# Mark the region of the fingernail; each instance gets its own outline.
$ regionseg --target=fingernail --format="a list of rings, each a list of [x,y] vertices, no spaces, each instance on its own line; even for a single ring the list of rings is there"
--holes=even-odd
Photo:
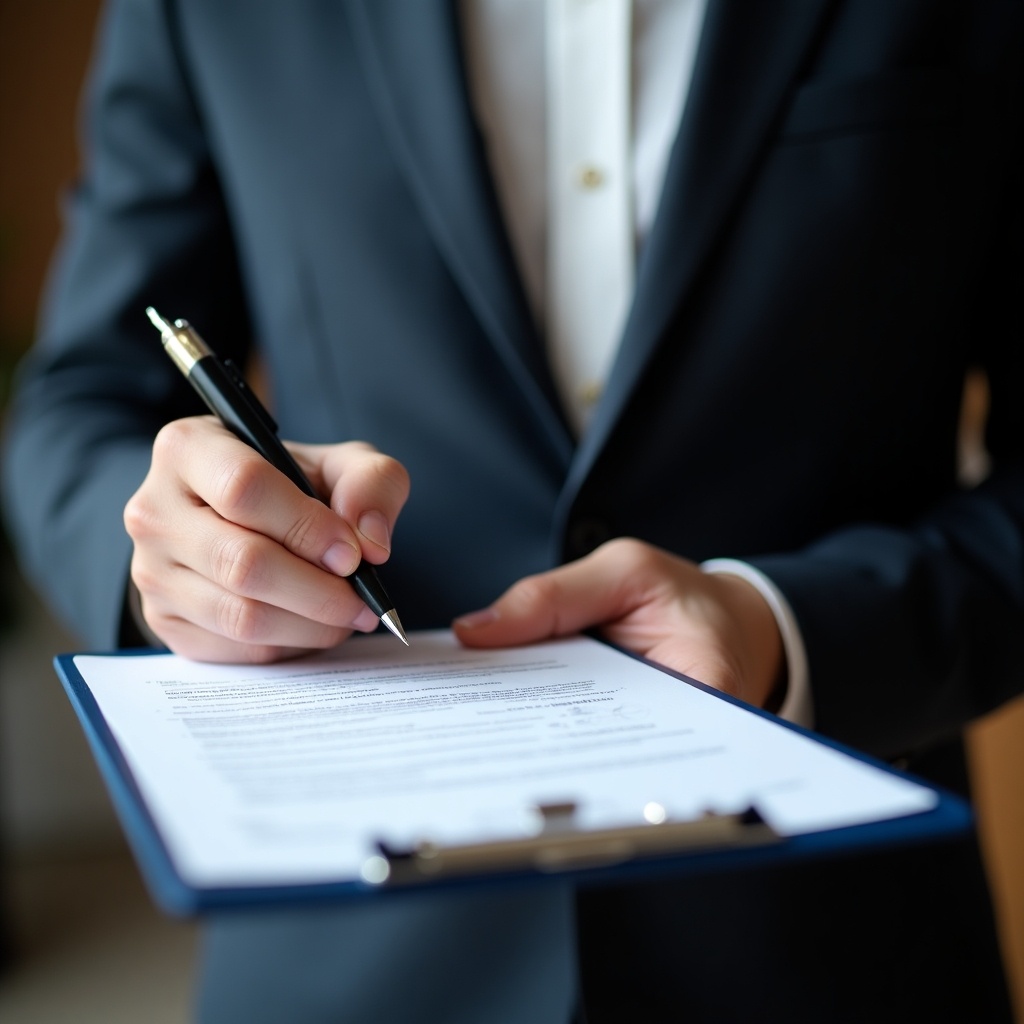
[[[358,522],[358,530],[368,540],[389,552],[391,548],[391,541],[389,525],[385,517],[379,511],[368,511],[361,516]]]
[[[498,612],[493,606],[480,610],[468,613],[456,619],[453,624],[456,627],[468,630],[475,629],[496,621],[500,617]]]
[[[367,606],[363,608],[352,622],[352,626],[355,630],[363,632],[371,632],[375,630],[379,623],[379,619]]]
[[[360,552],[352,545],[345,542],[334,542],[323,555],[321,560],[323,565],[330,571],[340,576],[348,576],[353,572],[359,563],[361,556]]]

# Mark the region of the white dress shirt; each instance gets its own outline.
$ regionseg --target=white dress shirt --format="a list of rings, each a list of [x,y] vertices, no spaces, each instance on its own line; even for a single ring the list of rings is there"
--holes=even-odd
[[[536,320],[543,328],[557,382],[574,426],[582,432],[614,358],[632,296],[637,254],[654,220],[669,152],[679,124],[689,85],[706,0],[463,0],[463,17],[471,88],[513,246]]]
[[[547,342],[553,374],[573,426],[582,435],[614,361],[633,294],[636,260],[657,213],[667,161],[685,107],[707,0],[462,0],[461,12],[470,88],[510,237],[534,316]],[[808,726],[812,716],[805,653],[796,621],[784,597],[769,579],[745,563],[717,558],[701,568],[741,576],[760,590],[777,618],[787,657],[790,685],[780,714]]]

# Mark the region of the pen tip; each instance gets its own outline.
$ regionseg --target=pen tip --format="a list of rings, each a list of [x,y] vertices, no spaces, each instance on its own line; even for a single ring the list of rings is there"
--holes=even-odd
[[[392,609],[381,614],[381,620],[388,629],[408,647],[410,644],[396,611]]]

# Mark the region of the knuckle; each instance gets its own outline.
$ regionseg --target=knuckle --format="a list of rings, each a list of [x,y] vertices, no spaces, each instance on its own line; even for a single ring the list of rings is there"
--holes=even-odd
[[[559,585],[550,575],[542,574],[525,577],[513,585],[511,593],[516,602],[528,607],[542,607],[558,603]]]
[[[240,643],[254,646],[262,646],[261,639],[264,635],[266,620],[265,608],[257,602],[237,594],[225,593],[220,599],[216,613],[216,621],[220,632],[230,639]]]
[[[331,587],[324,596],[319,605],[310,611],[309,618],[316,622],[332,627],[337,627],[349,624],[358,613],[362,605],[354,605],[354,597],[344,589]]]
[[[154,438],[152,451],[154,463],[170,462],[174,463],[183,451],[187,450],[194,432],[194,422],[189,418],[170,421],[161,427]]]
[[[408,471],[401,462],[381,452],[366,442],[351,442],[352,448],[363,453],[364,457],[360,471],[377,492],[385,494],[389,499],[400,504],[407,498],[410,488],[410,479]]]
[[[620,537],[607,542],[599,551],[603,552],[603,557],[607,558],[617,573],[624,574],[633,572],[641,574],[655,568],[659,563],[662,554],[650,545],[631,537]]]
[[[632,537],[616,537],[604,544],[600,550],[604,550],[608,556],[619,560],[630,561],[641,559],[647,556],[650,550],[647,545]]]
[[[290,526],[283,537],[283,543],[289,550],[300,554],[309,550],[319,551],[317,540],[323,513],[321,507],[315,507],[303,512]]]
[[[212,497],[214,506],[227,518],[231,518],[240,512],[258,506],[262,497],[264,476],[264,466],[256,458],[233,458],[224,462],[214,479]]]
[[[158,519],[156,510],[140,491],[134,494],[125,505],[123,512],[123,524],[129,536],[136,540],[154,536],[157,532],[157,525]]]
[[[134,557],[131,563],[130,573],[131,578],[140,594],[150,595],[160,592],[164,574],[155,571],[146,560]]]
[[[407,498],[410,490],[410,476],[405,466],[393,458],[383,455],[379,455],[375,463],[375,471],[381,485],[389,491],[393,499],[402,502]]]
[[[214,544],[212,550],[213,570],[216,580],[231,593],[242,596],[248,596],[258,592],[266,572],[266,557],[260,550],[259,540],[254,537],[243,535],[223,538]]]
[[[339,448],[349,454],[354,453],[371,457],[382,454],[375,445],[363,440],[356,439],[343,442],[340,444]]]
[[[155,436],[153,441],[152,452],[153,461],[157,462],[172,458],[178,446],[178,439],[181,432],[180,421],[171,421],[160,428]]]

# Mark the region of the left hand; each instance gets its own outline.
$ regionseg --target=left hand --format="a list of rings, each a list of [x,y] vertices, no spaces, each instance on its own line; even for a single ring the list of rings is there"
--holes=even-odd
[[[515,645],[567,635],[598,625],[607,640],[757,706],[780,704],[779,681],[783,679],[784,649],[774,614],[757,589],[738,576],[705,573],[695,564],[635,539],[613,539],[578,561],[518,581],[489,607],[457,619],[452,626],[461,643],[475,648]]]

